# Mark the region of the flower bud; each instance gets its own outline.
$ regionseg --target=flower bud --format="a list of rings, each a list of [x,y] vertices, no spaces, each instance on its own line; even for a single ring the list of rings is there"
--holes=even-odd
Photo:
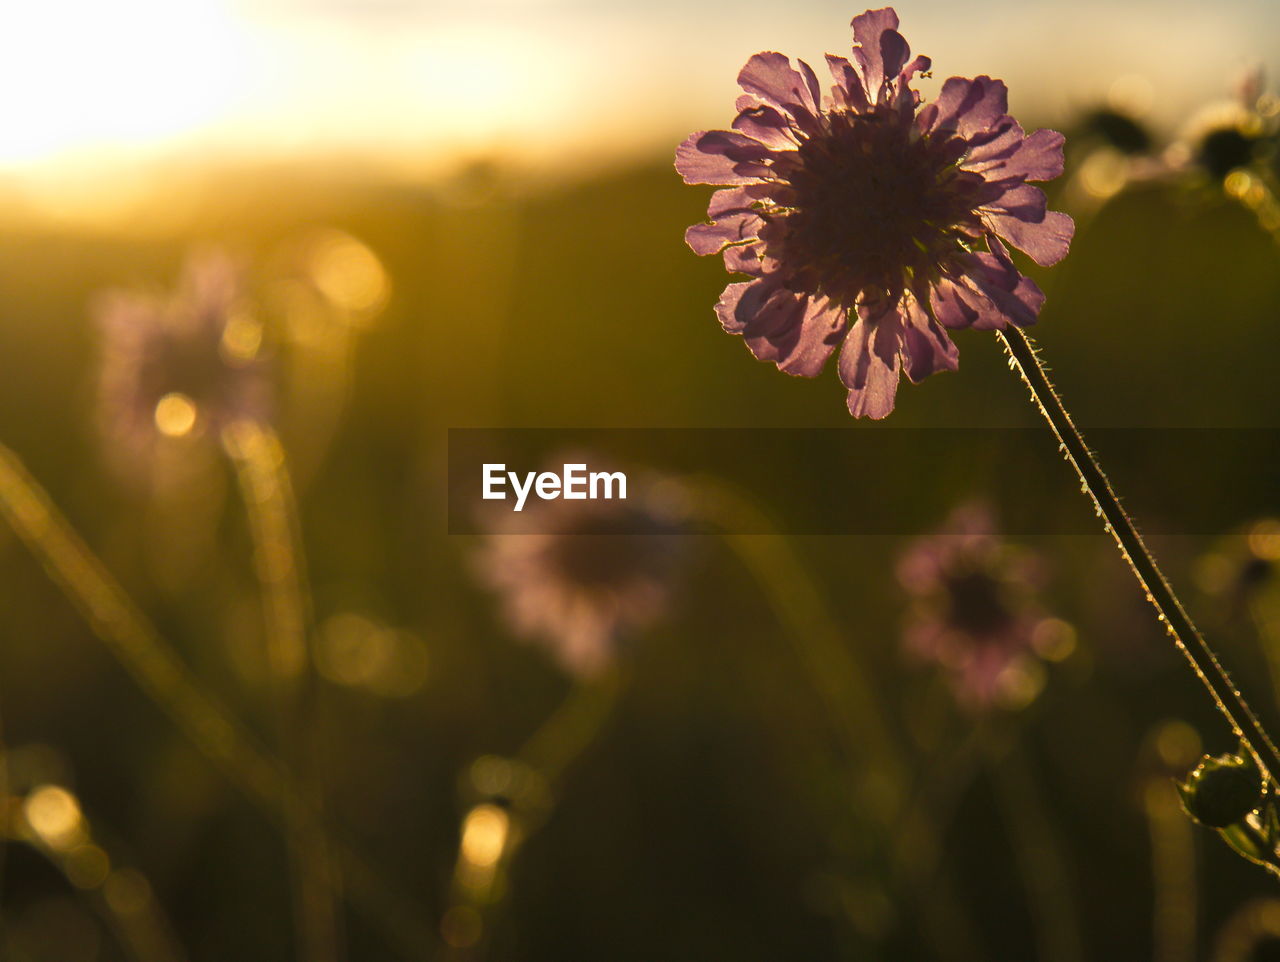
[[[1205,756],[1182,784],[1178,786],[1186,812],[1206,826],[1222,828],[1238,823],[1261,805],[1263,790],[1261,776],[1251,755],[1244,751],[1239,755]]]

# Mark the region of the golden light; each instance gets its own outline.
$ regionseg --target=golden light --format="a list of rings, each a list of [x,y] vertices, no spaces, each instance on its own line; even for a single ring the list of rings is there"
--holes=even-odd
[[[109,906],[115,913],[125,916],[138,915],[146,910],[152,897],[150,885],[144,876],[132,869],[124,869],[111,872],[104,884],[104,896]]]
[[[34,789],[27,797],[23,806],[23,813],[27,823],[43,843],[54,849],[68,849],[81,842],[85,835],[85,828],[80,807],[74,796],[64,788],[52,785],[46,785]]]
[[[442,918],[441,927],[441,936],[448,945],[454,948],[469,948],[478,944],[483,933],[483,920],[479,912],[471,906],[461,905],[451,907]]]
[[[1280,521],[1269,519],[1255,524],[1249,533],[1248,540],[1250,549],[1257,558],[1268,561],[1280,561]]]
[[[477,791],[489,796],[508,795],[512,790],[515,779],[514,765],[511,761],[494,755],[485,755],[475,760],[470,767],[471,781]]]
[[[1028,658],[1021,658],[1013,661],[1001,671],[996,680],[998,704],[1009,710],[1020,710],[1031,704],[1039,695],[1047,682],[1047,671],[1042,663],[1037,660]]]
[[[316,286],[334,305],[342,310],[363,315],[375,313],[384,307],[390,292],[389,277],[377,255],[364,243],[347,233],[336,230],[327,230],[315,236],[312,242],[309,263],[311,275]]]
[[[385,697],[406,697],[419,690],[426,681],[430,660],[426,647],[420,639],[410,633],[394,629],[353,612],[332,615],[322,626],[317,645],[317,669],[330,681],[349,686],[359,686]]]
[[[157,404],[154,413],[154,419],[157,430],[166,436],[177,438],[189,434],[195,427],[198,417],[198,411],[194,402],[184,394],[175,392],[163,396]]]
[[[317,655],[317,668],[330,681],[349,686],[364,685],[383,671],[392,658],[392,641],[386,628],[361,615],[351,612],[332,615],[324,624],[320,633]]]
[[[1195,764],[1202,751],[1201,737],[1192,726],[1179,720],[1170,720],[1160,724],[1155,733],[1154,746],[1157,756],[1165,767],[1173,771],[1185,771]]]
[[[109,857],[106,852],[97,845],[83,843],[66,853],[63,863],[63,869],[72,885],[86,890],[99,888],[108,878],[111,870]]]
[[[233,365],[243,365],[253,360],[261,347],[263,336],[263,325],[252,315],[244,311],[237,311],[231,315],[223,332],[220,348],[224,358]]]
[[[1103,200],[1110,198],[1123,189],[1128,179],[1129,164],[1127,158],[1117,151],[1107,148],[1103,148],[1095,151],[1088,156],[1081,167],[1078,176],[1085,191],[1093,198]]]
[[[1039,655],[1050,662],[1061,662],[1070,657],[1077,648],[1077,634],[1075,628],[1068,622],[1055,618],[1044,618],[1036,625],[1032,633],[1032,646]]]
[[[237,100],[247,53],[246,39],[231,13],[229,0],[117,0],[104,4],[88,4],[73,0],[43,0],[39,3],[9,4],[5,11],[5,27],[0,43],[0,87],[9,92],[4,101],[4,122],[0,124],[0,164],[21,164],[85,148],[100,150],[164,139],[207,124],[227,112]]]
[[[464,861],[477,868],[486,869],[495,866],[501,858],[506,847],[510,825],[509,817],[505,810],[493,804],[481,804],[472,809],[465,819],[460,846],[461,855]]]

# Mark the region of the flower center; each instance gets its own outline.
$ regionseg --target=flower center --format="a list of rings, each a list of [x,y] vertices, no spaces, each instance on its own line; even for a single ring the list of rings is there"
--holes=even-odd
[[[785,205],[762,233],[771,256],[776,257],[790,274],[791,285],[851,307],[860,297],[897,296],[918,277],[931,277],[946,259],[964,250],[964,242],[980,233],[976,208],[982,179],[955,169],[952,156],[917,132],[911,117],[885,107],[867,115],[845,111],[827,115],[828,129],[800,144],[783,192]]]
[[[991,575],[983,571],[968,571],[954,575],[948,580],[949,620],[953,626],[976,639],[996,635],[1008,626],[1012,619],[1012,614],[1004,598],[1000,583]]]
[[[566,581],[580,588],[604,590],[621,588],[637,580],[661,578],[673,560],[676,546],[670,530],[639,512],[620,511],[604,515],[578,518],[556,538],[551,547],[551,563]]]

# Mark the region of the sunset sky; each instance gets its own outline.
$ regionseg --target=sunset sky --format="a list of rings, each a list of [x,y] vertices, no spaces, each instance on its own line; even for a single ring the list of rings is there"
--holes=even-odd
[[[712,126],[728,119],[736,70],[752,51],[773,48],[814,61],[847,45],[847,20],[860,10],[829,0],[810,1],[799,13],[780,19],[777,4],[746,0],[730,5],[657,0],[641,15],[634,4],[588,0],[484,0],[456,6],[405,0],[118,0],[97,6],[70,0],[12,6],[0,34],[0,83],[6,92],[0,129],[0,170],[27,171],[61,165],[106,167],[158,155],[258,157],[334,151],[423,160],[478,153],[545,160],[569,153],[586,163],[651,147],[693,126]],[[1052,119],[1076,104],[1098,101],[1114,90],[1137,103],[1148,102],[1163,123],[1174,124],[1181,110],[1228,94],[1235,77],[1271,55],[1280,12],[1264,0],[1141,2],[990,2],[974,6],[933,0],[905,0],[897,6],[912,49],[932,55],[938,77],[987,73],[1009,80],[1015,109]]]

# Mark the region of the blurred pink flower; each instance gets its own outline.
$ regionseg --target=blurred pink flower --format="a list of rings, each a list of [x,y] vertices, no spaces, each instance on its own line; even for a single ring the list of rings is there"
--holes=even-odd
[[[500,594],[504,614],[514,633],[544,645],[565,670],[580,677],[595,677],[615,661],[626,641],[665,615],[683,555],[683,529],[665,498],[647,496],[637,486],[628,501],[540,501],[528,503],[521,513],[506,511],[488,517],[492,529],[478,558],[481,580]],[[668,482],[658,491],[671,491]]]
[[[1036,663],[1037,647],[1046,641],[1044,627],[1063,624],[1047,618],[1037,598],[1044,581],[1043,565],[1036,555],[1008,544],[996,535],[991,512],[981,505],[969,505],[956,510],[938,533],[912,543],[899,559],[897,574],[900,582],[911,598],[903,639],[907,653],[918,659],[935,662],[946,670],[958,702],[971,709],[984,710],[1001,701],[1018,667]]]
[[[883,8],[854,17],[852,59],[826,56],[835,82],[825,98],[813,69],[772,51],[754,55],[737,77],[746,94],[738,99],[733,129],[696,132],[678,147],[675,165],[687,183],[720,185],[708,209],[712,223],[691,226],[685,239],[698,255],[722,252],[727,270],[752,279],[728,285],[715,309],[726,332],[742,335],[753,354],[791,374],[815,377],[842,342],[838,367],[852,415],[882,418],[892,410],[901,370],[913,381],[958,366],[958,355],[946,329],[1027,326],[1035,321],[1045,296],[1014,266],[1005,243],[1021,249],[1043,266],[1065,257],[1075,227],[1068,215],[1048,210],[1044,193],[1027,182],[1055,179],[1063,171],[1062,135],[1046,129],[1027,134],[1008,113],[1004,82],[986,77],[948,79],[935,102],[924,104],[909,82],[931,65],[926,56],[911,60],[893,8]]]
[[[257,351],[260,330],[245,310],[243,279],[239,267],[227,255],[210,252],[188,258],[175,292],[164,296],[147,291],[116,289],[100,293],[92,309],[103,338],[99,387],[99,415],[114,459],[127,469],[136,470],[140,459],[145,461],[162,435],[212,434],[215,439],[222,428],[239,417],[266,417],[271,407],[266,368]]]

